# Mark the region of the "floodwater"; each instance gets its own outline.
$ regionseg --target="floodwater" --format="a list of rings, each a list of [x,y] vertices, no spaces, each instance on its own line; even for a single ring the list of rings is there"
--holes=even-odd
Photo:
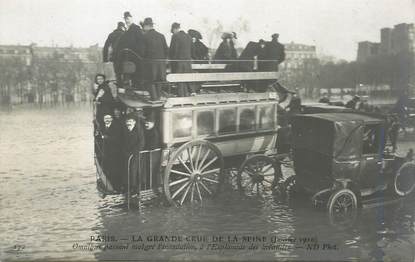
[[[200,206],[169,207],[163,204],[144,205],[139,208],[127,210],[123,197],[116,196],[101,198],[96,189],[91,118],[91,112],[88,106],[74,106],[49,109],[18,109],[8,112],[0,112],[0,261],[9,260],[55,259],[85,261],[123,259],[148,261],[153,260],[239,260],[326,260],[339,261],[352,260],[375,261],[414,261],[415,253],[415,198],[411,197],[385,205],[378,203],[362,209],[354,225],[331,225],[326,211],[314,209],[307,201],[280,201],[272,196],[262,200],[243,199],[237,192],[229,192]],[[124,249],[116,248],[125,242],[108,242],[106,248],[96,248],[96,242],[90,242],[91,236],[95,237],[99,235],[112,236],[118,239],[137,237],[168,236],[204,236],[212,241],[214,236],[226,238],[230,236],[267,236],[267,243],[259,243],[259,249],[188,250],[180,249],[156,250]],[[296,239],[294,247],[278,250],[267,250],[261,247],[268,244],[272,238],[284,241]],[[307,250],[299,244],[301,238],[312,238],[312,244],[320,244],[319,249]],[[415,145],[407,142],[403,148]],[[143,245],[155,243],[143,241]]]

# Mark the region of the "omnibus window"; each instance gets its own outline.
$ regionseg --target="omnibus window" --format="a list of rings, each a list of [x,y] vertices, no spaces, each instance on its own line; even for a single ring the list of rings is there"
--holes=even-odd
[[[203,111],[197,113],[197,135],[209,135],[214,133],[214,111]]]
[[[255,107],[252,107],[248,108],[241,108],[240,117],[240,121],[239,130],[242,131],[247,131],[254,130],[255,128]]]
[[[234,108],[230,108],[232,109],[223,109],[219,111],[219,132],[220,134],[232,132],[236,132],[236,109]]]
[[[191,136],[192,122],[192,111],[187,111],[189,112],[179,112],[173,113],[172,117],[173,129],[173,137],[176,138],[180,138],[187,137]]]
[[[274,125],[274,108],[271,104],[271,106],[263,106],[259,108],[259,117],[258,128],[261,129],[273,129]]]

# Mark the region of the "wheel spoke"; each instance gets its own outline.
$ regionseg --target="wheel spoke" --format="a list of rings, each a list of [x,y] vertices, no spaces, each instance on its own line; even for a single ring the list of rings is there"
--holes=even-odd
[[[210,153],[210,149],[208,147],[207,150],[204,156],[198,165],[198,170],[200,170],[200,167],[203,166],[203,165]]]
[[[265,179],[262,181],[265,182],[271,185],[272,185],[272,182],[269,181]]]
[[[198,171],[202,172],[214,162],[219,158],[216,156],[211,160]]]
[[[196,190],[197,190],[200,201],[202,202],[202,196],[197,182],[196,184]]]
[[[188,185],[183,195],[182,196],[180,203],[182,205],[188,193],[191,186],[192,185]]]
[[[202,180],[203,180],[213,183],[217,183],[218,185],[219,182],[215,180],[209,178],[203,177],[202,176]]]
[[[250,170],[246,168],[245,170],[244,168],[244,172],[245,172],[251,177],[255,175],[254,171],[250,171]]]
[[[188,173],[182,172],[177,170],[171,169],[170,172],[173,173],[180,175],[181,175],[185,176],[190,177],[190,174]]]
[[[264,174],[272,168],[273,168],[273,166],[271,163],[264,171],[263,169],[265,166],[262,168],[262,173],[264,173]]]
[[[194,183],[192,183],[191,188],[191,201],[193,204],[194,200],[194,190],[195,186]]]
[[[169,183],[169,186],[171,186],[179,184],[189,180],[189,178],[182,178],[184,179],[180,179],[173,182]]]
[[[200,156],[202,147],[201,144],[198,148],[198,152],[195,160],[195,169],[198,170],[199,166],[199,164]]]
[[[183,159],[179,156],[178,157],[178,158],[181,163],[187,170],[191,175],[193,173],[185,163]]]
[[[217,169],[213,169],[211,170],[202,172],[201,175],[205,175],[213,173],[219,173],[220,169],[221,168],[215,168]]]
[[[187,151],[189,158],[190,165],[192,170],[194,171],[195,169],[193,162],[193,152],[192,148],[188,147],[190,148],[187,148]]]
[[[212,193],[205,184],[201,181],[199,182],[206,191],[210,194],[212,194]]]
[[[174,199],[188,184],[189,186],[190,181],[187,182],[183,185],[173,194],[171,198]]]

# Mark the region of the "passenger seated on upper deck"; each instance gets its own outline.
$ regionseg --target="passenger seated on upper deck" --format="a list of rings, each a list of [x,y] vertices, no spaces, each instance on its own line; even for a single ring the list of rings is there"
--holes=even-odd
[[[265,51],[265,60],[273,60],[269,62],[263,62],[261,68],[262,66],[262,71],[278,71],[278,67],[280,63],[282,63],[285,59],[285,48],[283,44],[281,44],[278,40],[280,35],[276,33],[271,36],[272,38],[271,42],[266,42]]]
[[[95,94],[94,100],[96,104],[96,119],[98,120],[98,124],[102,125],[103,123],[103,116],[106,114],[113,114],[114,98],[110,88],[108,84],[109,83],[105,81],[105,75],[101,74],[97,74],[95,78],[95,82],[98,86],[97,90]]]

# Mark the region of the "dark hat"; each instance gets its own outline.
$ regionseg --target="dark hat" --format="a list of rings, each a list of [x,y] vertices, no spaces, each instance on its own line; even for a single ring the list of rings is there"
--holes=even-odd
[[[133,17],[132,16],[129,11],[128,11],[124,12],[124,13],[123,17],[125,18],[129,17]]]
[[[279,34],[277,33],[273,33],[275,34],[272,34],[271,38],[272,36],[272,39],[274,39],[279,37]]]
[[[179,29],[180,28],[180,24],[176,22],[174,22],[173,24],[172,22],[171,28],[171,32],[173,32],[173,29]]]
[[[133,112],[129,113],[128,113],[125,118],[125,120],[127,120],[131,119],[137,121],[137,117],[138,118],[136,114]]]
[[[146,18],[145,18],[142,24],[142,26],[149,25],[153,25],[154,24],[152,20],[152,18],[148,17]]]
[[[125,27],[125,24],[122,22],[118,22],[117,25],[118,28]]]
[[[265,44],[266,43],[265,40],[261,39],[259,40],[259,44]]]
[[[233,34],[232,33],[224,32],[221,37],[223,39],[233,38]]]
[[[202,36],[200,32],[196,30],[192,29],[190,29],[189,28],[188,33],[191,37],[193,37],[197,39],[202,39]]]

